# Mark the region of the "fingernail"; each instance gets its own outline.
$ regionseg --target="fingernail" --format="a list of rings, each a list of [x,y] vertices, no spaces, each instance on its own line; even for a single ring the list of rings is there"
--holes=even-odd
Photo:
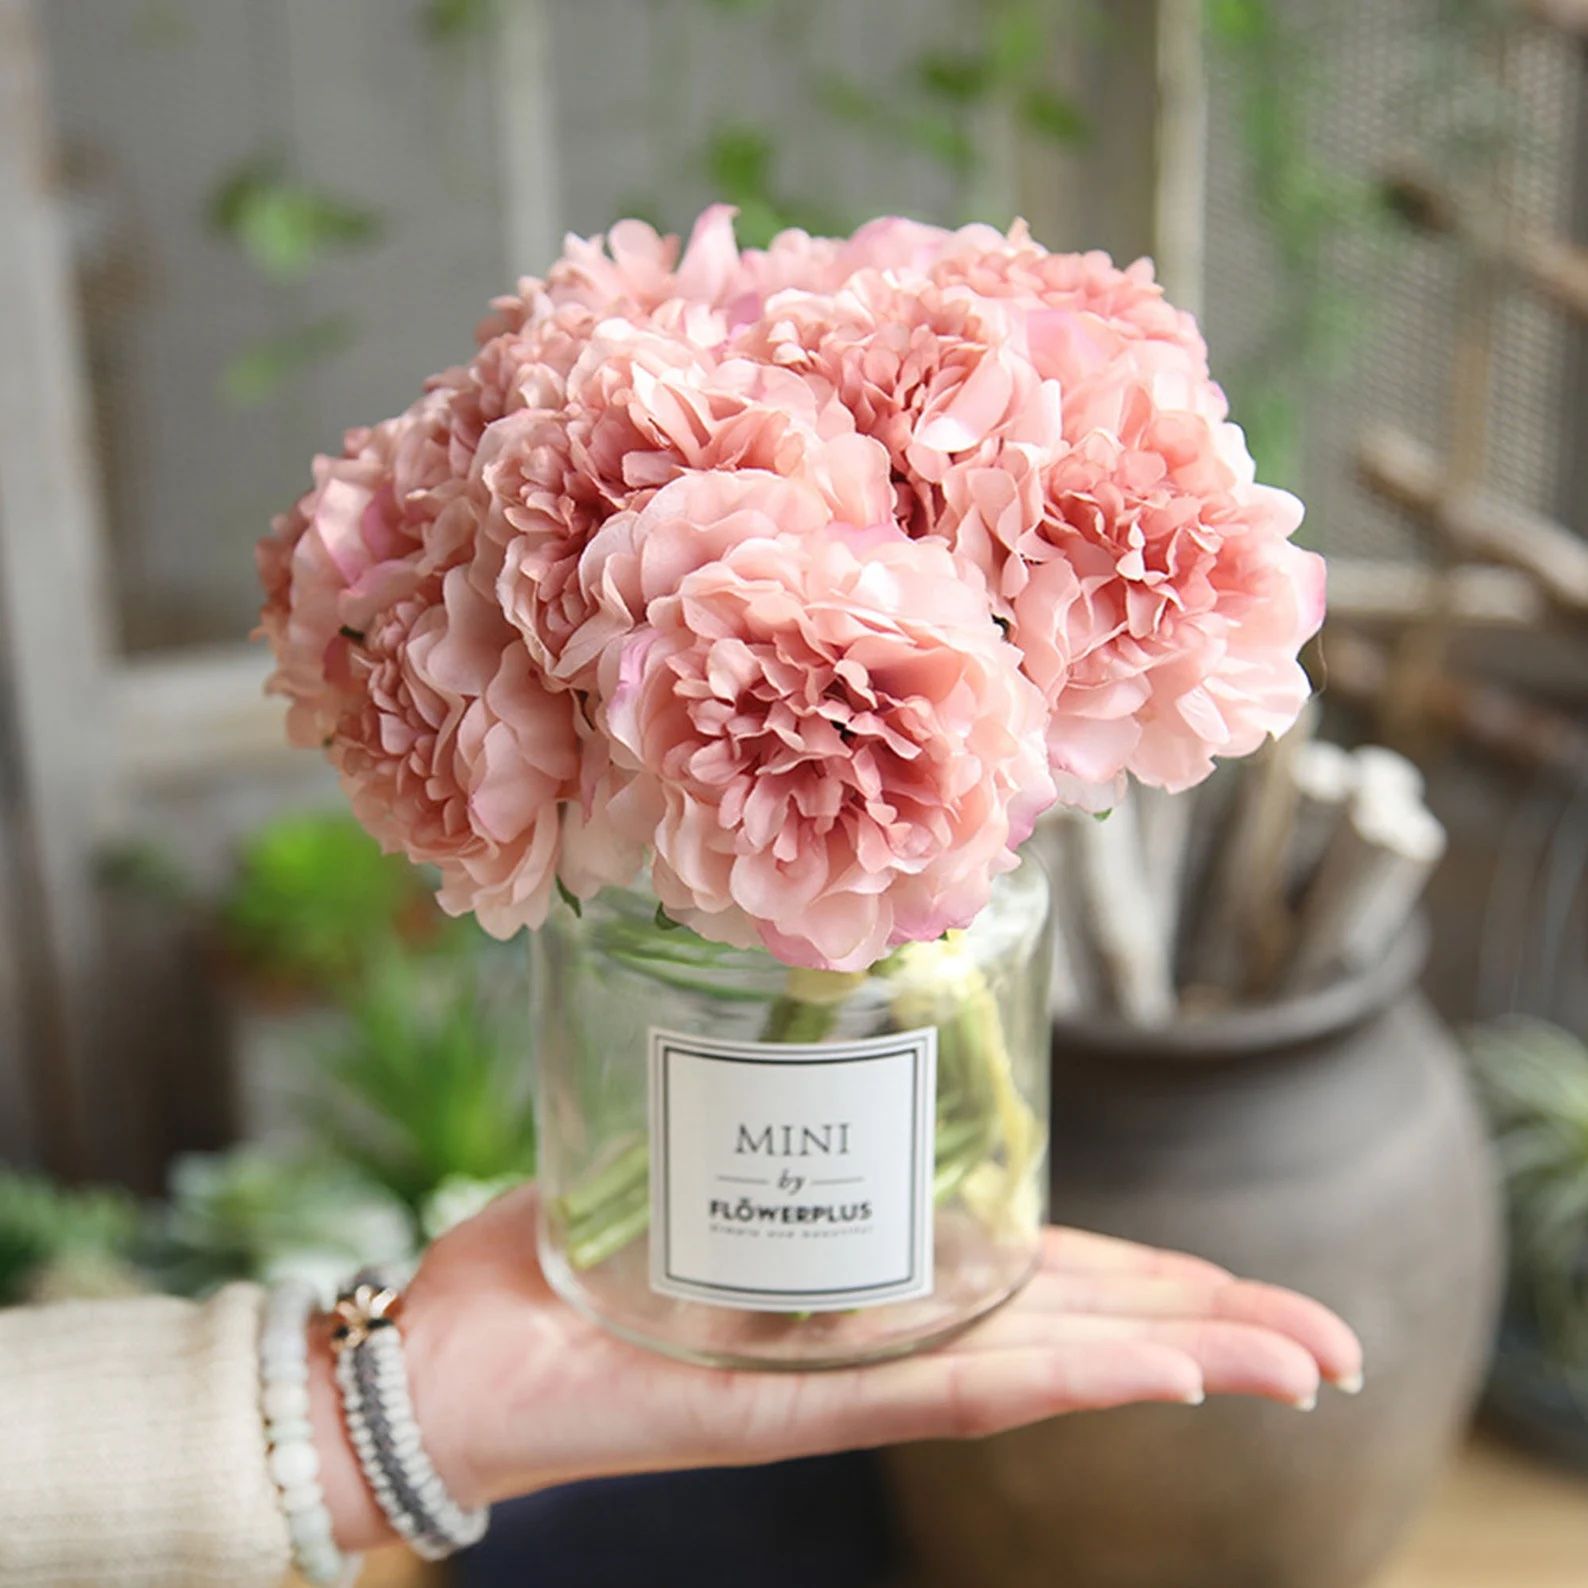
[[[1298,1410],[1308,1412],[1315,1410],[1318,1398],[1316,1392],[1295,1399],[1291,1404]]]
[[[1183,1398],[1183,1403],[1190,1406],[1200,1406],[1206,1402],[1206,1395],[1203,1389],[1198,1388],[1186,1394]]]
[[[1352,1396],[1360,1394],[1364,1386],[1364,1378],[1361,1370],[1334,1380],[1335,1388],[1344,1394]]]

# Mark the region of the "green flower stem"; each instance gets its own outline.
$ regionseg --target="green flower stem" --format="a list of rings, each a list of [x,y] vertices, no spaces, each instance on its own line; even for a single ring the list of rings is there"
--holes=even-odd
[[[574,1268],[581,1271],[594,1267],[614,1255],[644,1234],[650,1223],[649,1186],[643,1180],[625,1196],[609,1203],[583,1223],[569,1226],[567,1245],[569,1260]]]
[[[560,1210],[569,1226],[586,1222],[603,1209],[626,1198],[636,1186],[643,1186],[648,1182],[649,1164],[648,1143],[642,1138],[637,1138],[597,1173],[574,1185],[560,1201]]]
[[[845,973],[796,968],[789,971],[785,992],[772,1003],[762,1037],[764,1041],[779,1043],[813,1043],[821,1041],[831,1033],[841,1005],[867,978],[865,973]]]
[[[992,1138],[978,1162],[971,1164],[953,1185],[974,1214],[994,1228],[1019,1229],[1032,1218],[1028,1181],[1042,1147],[1043,1129],[1015,1083],[998,1003],[979,964],[962,948],[958,934],[949,933],[940,941],[905,945],[878,968],[897,982],[893,1011],[901,1027],[924,1024],[938,1025],[940,1075],[952,1075],[976,1101],[977,1112],[988,1121]],[[939,1187],[949,1183],[939,1167]],[[992,1154],[994,1146],[1001,1147],[1001,1161]]]

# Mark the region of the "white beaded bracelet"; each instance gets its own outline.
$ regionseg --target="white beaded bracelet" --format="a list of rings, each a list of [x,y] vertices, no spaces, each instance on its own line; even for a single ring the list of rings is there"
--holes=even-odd
[[[333,1337],[337,1376],[348,1434],[372,1493],[395,1530],[422,1559],[440,1560],[480,1540],[488,1526],[488,1509],[466,1511],[452,1499],[424,1449],[412,1404],[399,1334],[391,1314],[399,1293],[378,1276],[363,1274],[338,1299],[334,1315],[341,1321]]]
[[[261,1408],[268,1447],[268,1469],[277,1488],[288,1529],[294,1568],[314,1588],[344,1588],[356,1579],[361,1558],[344,1556],[334,1543],[332,1522],[319,1481],[319,1460],[312,1438],[308,1384],[308,1324],[318,1302],[311,1285],[289,1280],[271,1289],[264,1302],[259,1348]]]

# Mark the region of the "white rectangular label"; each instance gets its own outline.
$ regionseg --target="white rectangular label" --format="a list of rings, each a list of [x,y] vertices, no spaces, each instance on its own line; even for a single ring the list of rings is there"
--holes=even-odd
[[[650,1118],[652,1195],[651,1288],[660,1294],[742,1309],[785,1312],[845,1310],[926,1296],[932,1289],[936,1030],[925,1028],[868,1039],[807,1045],[707,1040],[654,1029],[650,1033]]]

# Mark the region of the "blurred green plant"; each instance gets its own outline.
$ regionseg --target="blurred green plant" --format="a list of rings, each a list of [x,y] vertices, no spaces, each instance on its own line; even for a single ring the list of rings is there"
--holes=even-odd
[[[216,182],[204,206],[208,229],[237,247],[260,273],[277,283],[303,280],[334,253],[366,249],[381,240],[385,220],[377,209],[292,178],[280,157],[255,157],[231,169]],[[351,318],[336,314],[251,343],[238,350],[224,365],[219,382],[222,395],[237,406],[256,406],[268,401],[295,378],[338,353],[353,341],[357,330]]]
[[[760,127],[733,121],[719,123],[710,133],[703,156],[706,175],[718,197],[738,207],[735,231],[741,246],[765,246],[779,232],[794,226],[816,233],[842,228],[835,212],[779,190],[775,172],[776,151],[770,135]]]
[[[351,1010],[351,1024],[343,1043],[322,1056],[312,1128],[327,1151],[394,1193],[416,1212],[447,1182],[460,1180],[497,1186],[532,1175],[535,1164],[535,1127],[529,1091],[527,1012],[517,953],[483,949],[439,979],[417,974],[410,960],[397,954],[371,969]]]
[[[271,1281],[289,1274],[333,1285],[361,1265],[405,1261],[415,1251],[415,1226],[408,1209],[390,1192],[348,1166],[313,1152],[285,1153],[262,1147],[240,1147],[224,1153],[190,1155],[176,1161],[169,1179],[169,1201],[158,1216],[146,1248],[145,1266],[162,1288],[180,1294],[200,1294],[232,1279]]]
[[[1515,1289],[1530,1308],[1545,1340],[1560,1361],[1588,1371],[1588,1046],[1571,1034],[1543,1021],[1511,1017],[1473,1030],[1467,1040],[1474,1068],[1492,1123],[1497,1150],[1506,1179]]]
[[[825,68],[804,68],[806,96],[843,127],[927,159],[947,173],[963,196],[963,219],[982,218],[1007,223],[1009,216],[984,214],[976,189],[990,162],[984,132],[999,114],[1041,139],[1069,147],[1082,143],[1090,131],[1078,104],[1051,83],[1050,58],[1054,25],[1077,9],[1090,10],[1094,0],[991,0],[979,41],[932,43],[913,55],[893,80],[881,85]],[[718,120],[709,130],[696,162],[716,195],[740,208],[736,229],[741,244],[763,247],[778,231],[795,226],[814,232],[848,232],[861,218],[837,213],[828,201],[790,191],[782,173],[783,151],[771,128],[738,115]],[[710,0],[716,8],[744,15],[772,10],[764,0]]]
[[[63,1189],[40,1177],[0,1170],[0,1307],[69,1291],[79,1294],[117,1293],[135,1287],[135,1277],[128,1259],[139,1225],[139,1211],[130,1196],[112,1189]]]
[[[450,44],[483,34],[493,26],[497,18],[498,0],[425,0],[418,13],[421,30],[433,42]]]
[[[291,178],[279,158],[252,159],[223,176],[213,190],[206,209],[212,231],[236,245],[263,274],[284,281],[301,279],[334,250],[367,247],[380,238],[384,226],[378,210]]]
[[[901,79],[884,91],[842,76],[827,76],[822,85],[822,102],[841,121],[929,157],[955,177],[967,195],[963,217],[1008,224],[1008,214],[984,214],[975,189],[990,160],[984,130],[1000,117],[1036,137],[1066,147],[1080,146],[1090,135],[1089,122],[1078,104],[1052,82],[1053,30],[1062,19],[1092,10],[1091,0],[997,0],[983,9],[984,29],[976,42],[928,46],[910,60]]]
[[[312,813],[277,818],[248,838],[241,847],[235,879],[219,908],[225,943],[247,969],[273,982],[326,990],[357,984],[373,965],[388,958],[396,941],[438,944],[473,931],[467,923],[448,923],[440,914],[424,876],[400,856],[386,855],[350,814]]]
[[[268,401],[284,386],[310,368],[331,357],[354,342],[356,331],[353,323],[347,316],[332,316],[309,323],[283,335],[268,337],[245,345],[226,362],[221,372],[220,387],[222,394],[237,407],[256,407]]]
[[[1344,237],[1381,223],[1387,211],[1375,186],[1331,168],[1316,155],[1309,119],[1317,88],[1302,65],[1311,55],[1298,35],[1297,18],[1270,0],[1206,0],[1207,35],[1232,68],[1237,86],[1236,111],[1244,158],[1246,184],[1274,259],[1274,300],[1246,357],[1228,375],[1233,402],[1265,481],[1295,486],[1303,464],[1303,406],[1310,389],[1345,372],[1365,316],[1357,296],[1337,286],[1328,258]]]

